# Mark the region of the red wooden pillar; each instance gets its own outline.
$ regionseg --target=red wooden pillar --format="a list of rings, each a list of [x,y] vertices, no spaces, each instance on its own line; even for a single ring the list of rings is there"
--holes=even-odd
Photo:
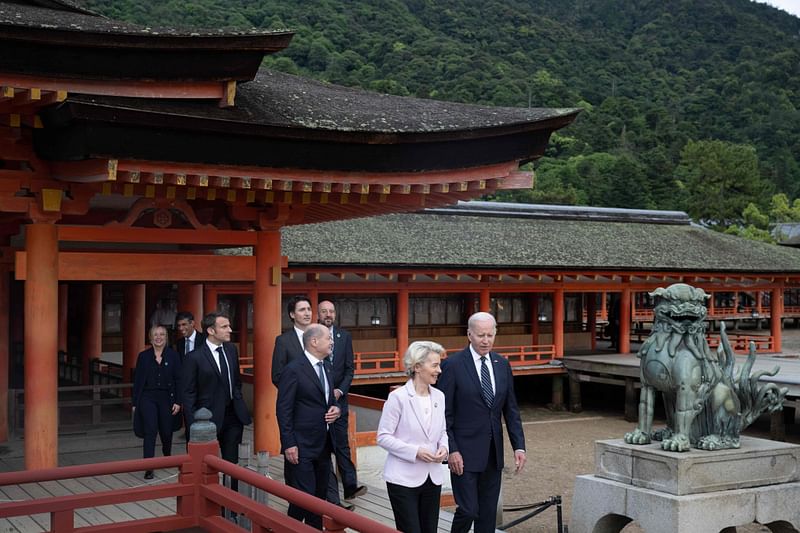
[[[146,289],[145,284],[141,283],[127,285],[124,291],[123,326],[123,382],[131,382],[138,354],[143,350],[145,343],[144,339],[147,332],[145,311]]]
[[[715,295],[712,291],[711,293],[709,293],[710,297],[708,301],[708,304],[707,308],[708,312],[708,316],[713,318],[715,314]]]
[[[531,322],[532,344],[537,346],[539,343],[539,328],[539,295],[535,293],[531,293]]]
[[[319,292],[317,286],[309,288],[307,296],[311,302],[312,318],[312,323],[316,323],[318,320],[318,308]]]
[[[203,306],[204,310],[204,314],[207,314],[218,311],[218,292],[217,288],[207,285],[204,287]]]
[[[249,357],[249,349],[248,345],[249,343],[248,320],[248,300],[247,295],[238,295],[238,306],[237,313],[239,322],[238,326],[239,326],[240,357]]]
[[[57,397],[58,379],[57,351],[58,347],[58,274],[57,265],[58,253],[57,230],[55,224],[35,223],[26,226],[26,274],[25,291],[24,356],[25,360],[24,379],[25,402],[24,407],[25,420],[24,441],[26,470],[58,467],[58,401]]]
[[[773,352],[782,352],[782,350],[783,296],[783,287],[772,288],[770,301],[771,307],[771,314],[770,323],[771,335],[773,338]]]
[[[83,356],[82,355],[83,368],[82,383],[85,385],[90,384],[90,375],[91,361],[95,359],[100,359],[102,352],[102,284],[98,283],[93,283],[86,286],[82,336]]]
[[[763,295],[762,291],[758,290],[756,293],[755,309],[753,310],[760,316],[762,313],[762,295]]]
[[[0,442],[6,442],[9,436],[8,419],[8,401],[9,379],[9,311],[10,305],[9,292],[10,284],[8,268],[0,268]]]
[[[271,364],[275,338],[281,333],[281,268],[280,229],[259,231],[255,250],[256,262],[256,279],[254,287],[254,366],[253,370],[254,402],[254,431],[255,451],[265,451],[276,455],[280,450],[280,441],[276,417],[277,390],[271,381]]]
[[[203,317],[203,284],[197,283],[183,282],[178,284],[178,311],[188,311],[194,316],[196,329],[201,329],[200,324]]]
[[[587,293],[586,301],[587,323],[587,329],[590,334],[590,347],[593,352],[597,348],[596,327],[596,293]]]
[[[66,353],[67,351],[68,335],[68,304],[69,284],[63,283],[58,286],[58,351]]]
[[[489,288],[483,288],[480,290],[479,303],[479,307],[481,312],[487,312],[487,313],[491,311],[490,294]]]
[[[608,321],[607,304],[607,294],[604,290],[601,294],[601,306],[600,315],[602,320]]]
[[[409,294],[408,289],[404,287],[399,289],[397,296],[396,323],[397,330],[396,335],[397,341],[396,346],[398,354],[398,369],[402,367],[400,362],[408,347],[409,343]]]
[[[626,354],[630,353],[631,316],[631,291],[630,287],[626,287],[621,290],[619,306],[620,310],[619,341],[619,352],[622,354]]]
[[[556,357],[563,357],[564,353],[564,329],[565,315],[564,288],[557,288],[553,293],[553,314],[552,321],[553,341]]]

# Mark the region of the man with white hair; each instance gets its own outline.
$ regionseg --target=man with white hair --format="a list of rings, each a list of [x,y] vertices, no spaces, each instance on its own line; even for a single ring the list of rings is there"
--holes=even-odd
[[[470,343],[465,349],[448,357],[442,364],[442,372],[437,386],[445,395],[446,421],[450,451],[448,462],[450,468],[453,491],[457,506],[451,529],[452,533],[467,533],[474,523],[476,533],[494,532],[497,506],[504,462],[501,418],[505,420],[510,441],[514,449],[516,472],[522,470],[526,460],[524,435],[513,385],[513,376],[509,362],[502,356],[492,351],[497,329],[495,318],[490,313],[480,312],[469,317],[467,337]]]

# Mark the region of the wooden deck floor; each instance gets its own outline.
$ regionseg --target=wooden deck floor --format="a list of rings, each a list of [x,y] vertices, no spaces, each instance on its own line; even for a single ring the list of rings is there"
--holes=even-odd
[[[115,489],[156,485],[174,481],[178,469],[155,470],[155,480],[145,481],[142,473],[131,473],[9,486],[0,488],[0,500],[25,500],[90,492],[101,492]],[[137,458],[141,457],[141,441],[128,434],[99,434],[61,438],[59,459],[62,466]],[[176,498],[164,499],[76,510],[75,527],[110,524],[132,520],[172,515],[176,509]],[[393,527],[394,519],[385,486],[368,486],[369,490],[367,494],[352,501],[358,514]],[[0,533],[11,532],[31,533],[49,531],[50,522],[49,514],[0,520]],[[0,471],[18,470],[23,467],[21,441],[13,441],[0,446]],[[269,474],[274,479],[283,481],[283,459],[279,455],[270,459]],[[441,533],[449,532],[453,514],[443,511],[440,515],[439,529]],[[286,512],[287,502],[271,496],[269,506]],[[183,451],[184,443],[176,437],[175,451]],[[246,432],[245,441],[250,436]]]

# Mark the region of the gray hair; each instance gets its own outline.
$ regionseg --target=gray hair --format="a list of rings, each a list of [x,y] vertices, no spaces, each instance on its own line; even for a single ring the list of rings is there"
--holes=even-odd
[[[493,327],[496,332],[497,327],[497,323],[494,317],[490,313],[484,312],[477,312],[469,317],[468,324],[468,330],[474,330],[473,326],[476,322],[487,321],[491,321]]]
[[[304,346],[309,346],[311,340],[323,337],[327,329],[323,326],[319,324],[311,324],[304,332],[302,337]]]
[[[424,363],[432,352],[442,356],[447,352],[439,343],[431,341],[415,341],[409,346],[404,355],[403,361],[405,369],[405,373],[409,376],[413,376],[415,365]]]

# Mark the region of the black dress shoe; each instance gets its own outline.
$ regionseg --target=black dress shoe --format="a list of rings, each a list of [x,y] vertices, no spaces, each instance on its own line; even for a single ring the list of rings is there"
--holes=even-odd
[[[153,479],[154,479],[154,472],[151,470],[147,470],[144,475],[144,479],[148,480]]]
[[[344,498],[347,500],[353,499],[359,496],[361,496],[367,493],[367,487],[362,485],[356,487],[352,490],[344,490]]]
[[[353,511],[355,507],[355,505],[350,503],[341,503],[341,501],[338,505],[346,510],[351,511]]]

